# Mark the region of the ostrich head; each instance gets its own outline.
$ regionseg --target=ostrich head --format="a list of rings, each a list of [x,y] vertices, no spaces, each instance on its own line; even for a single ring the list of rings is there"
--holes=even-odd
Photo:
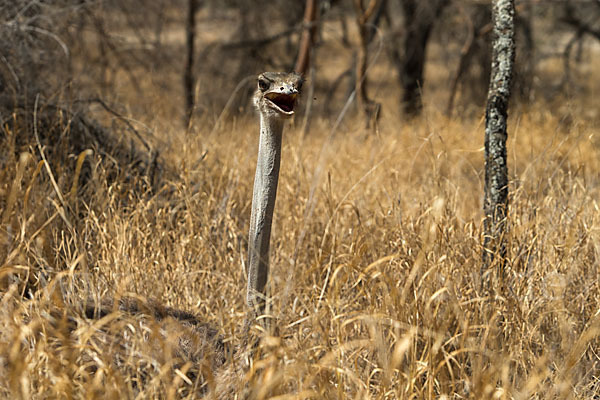
[[[260,113],[267,116],[285,119],[289,118],[293,115],[297,96],[301,88],[303,81],[301,75],[294,73],[270,72],[266,72],[258,75],[258,86],[254,96],[254,104]]]

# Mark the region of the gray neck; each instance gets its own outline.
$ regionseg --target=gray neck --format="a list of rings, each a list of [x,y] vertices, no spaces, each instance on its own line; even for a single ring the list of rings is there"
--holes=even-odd
[[[269,249],[272,221],[279,175],[282,133],[284,120],[276,117],[268,118],[261,112],[260,117],[260,135],[257,165],[254,184],[249,236],[248,263],[248,281],[246,302],[255,318],[262,315],[265,309],[266,291],[266,285],[269,272]]]

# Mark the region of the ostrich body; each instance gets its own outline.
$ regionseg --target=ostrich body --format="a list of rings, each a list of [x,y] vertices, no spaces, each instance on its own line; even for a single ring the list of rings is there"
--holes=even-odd
[[[253,192],[252,206],[248,245],[248,280],[246,300],[250,314],[247,325],[264,313],[266,300],[266,285],[269,272],[269,251],[271,230],[279,173],[281,153],[282,134],[284,122],[293,115],[296,99],[302,84],[302,77],[295,73],[282,73],[266,72],[258,76],[258,87],[254,97],[254,103],[260,114],[260,132],[257,164]]]

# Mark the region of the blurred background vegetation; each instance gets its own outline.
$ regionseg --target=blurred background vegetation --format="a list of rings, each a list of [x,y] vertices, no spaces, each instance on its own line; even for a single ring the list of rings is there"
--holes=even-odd
[[[51,2],[17,0],[0,3],[1,30],[4,38],[1,49],[0,82],[4,107],[17,100],[31,102],[37,93],[64,105],[99,99],[120,112],[128,111],[136,118],[146,115],[160,115],[175,123],[186,122],[186,85],[192,87],[193,118],[214,119],[233,95],[229,111],[235,114],[247,111],[253,84],[242,79],[265,70],[292,70],[298,56],[305,4],[301,1],[214,1],[191,0],[55,1]],[[380,105],[384,114],[420,115],[422,97],[426,105],[450,115],[456,111],[462,116],[480,112],[485,100],[490,69],[491,10],[489,2],[434,0],[381,0],[366,3],[375,7],[365,21],[369,95]],[[516,104],[542,103],[552,108],[559,108],[567,100],[583,96],[597,88],[590,81],[600,35],[600,7],[597,1],[517,1],[517,56],[514,100]],[[357,56],[360,52],[359,9],[356,1],[323,0],[317,2],[316,20],[310,25],[316,28],[310,69],[305,72],[314,88],[311,114],[327,116],[341,108],[356,85]],[[598,119],[597,112],[588,107],[585,114]]]

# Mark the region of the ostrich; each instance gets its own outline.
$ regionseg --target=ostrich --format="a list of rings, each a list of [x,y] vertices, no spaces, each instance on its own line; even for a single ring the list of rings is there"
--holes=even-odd
[[[284,122],[293,116],[297,98],[303,81],[301,75],[294,73],[266,72],[259,75],[257,88],[253,100],[260,116],[260,133],[257,164],[253,192],[248,244],[248,279],[246,301],[248,310],[244,327],[245,343],[239,346],[238,356],[246,358],[245,366],[251,358],[256,347],[250,340],[250,327],[256,323],[264,329],[268,326],[264,318],[259,318],[264,314],[267,296],[266,287],[269,271],[269,247],[280,165],[282,134]],[[215,371],[223,367],[226,361],[226,347],[218,334],[218,330],[201,320],[191,313],[164,306],[156,302],[137,298],[128,297],[96,304],[90,302],[84,306],[84,315],[89,319],[111,318],[115,311],[120,311],[123,317],[141,318],[150,317],[149,321],[157,321],[161,336],[170,344],[171,352],[165,353],[163,344],[151,340],[148,344],[151,359],[166,362],[175,358],[198,366],[197,371],[203,370],[202,366],[209,366],[211,370]],[[124,364],[129,346],[121,337],[105,333],[100,340],[110,347],[120,349],[115,356],[117,363]],[[130,326],[129,322],[125,320],[123,325]],[[85,358],[95,359],[93,354]],[[239,372],[239,366],[232,366]],[[195,375],[194,371],[187,374]]]
[[[257,317],[264,314],[266,299],[266,284],[269,272],[269,249],[272,220],[276,197],[280,164],[283,123],[293,115],[297,96],[301,88],[302,82],[301,75],[294,73],[282,73],[266,72],[258,76],[258,87],[254,97],[254,103],[260,115],[260,132],[257,164],[254,184],[248,246],[248,278],[246,300],[249,312],[246,322],[246,331]],[[266,327],[266,322],[262,321],[261,326]]]

